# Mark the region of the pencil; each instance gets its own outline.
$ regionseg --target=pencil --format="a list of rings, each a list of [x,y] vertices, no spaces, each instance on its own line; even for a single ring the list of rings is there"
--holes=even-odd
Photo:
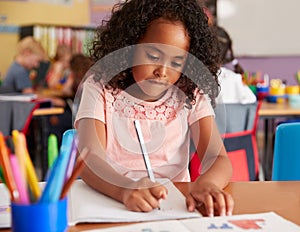
[[[69,159],[69,161],[67,167],[65,178],[65,182],[69,179],[72,174],[72,172],[73,172],[76,159],[77,151],[77,140],[75,134],[73,140],[72,144],[71,153]]]
[[[89,150],[86,148],[84,148],[82,152],[78,158],[73,171],[69,179],[68,179],[63,187],[63,189],[60,198],[61,199],[65,198],[66,195],[70,188],[72,184],[80,174],[84,167],[84,161],[88,154],[89,154]]]
[[[1,180],[4,184],[5,182],[5,181],[3,173],[2,167],[0,164],[0,182]]]
[[[21,204],[29,204],[30,202],[26,184],[25,179],[22,175],[20,167],[18,158],[13,154],[12,153],[9,157],[13,174],[19,194]]]
[[[25,157],[25,153],[24,148],[22,145],[22,139],[18,130],[13,130],[12,133],[13,142],[15,150],[15,153],[18,159],[20,171],[21,173],[21,178],[23,178],[26,184],[26,170]]]
[[[58,143],[56,135],[52,134],[50,134],[48,138],[48,166],[49,170],[51,168],[59,153],[58,150]]]
[[[25,135],[21,132],[20,131],[21,143],[25,153],[25,164],[27,180],[31,191],[32,191],[35,200],[38,200],[41,194],[41,190],[38,183],[38,178],[33,164],[30,157],[27,147]]]
[[[0,163],[2,167],[3,171],[4,180],[9,191],[11,198],[11,200],[15,202],[19,202],[19,193],[13,176],[12,169],[10,163],[9,157],[8,150],[5,143],[4,137],[1,131],[0,132]]]
[[[152,169],[149,157],[145,144],[141,128],[139,120],[135,120],[134,123],[134,124],[136,131],[139,142],[141,149],[143,157],[145,164],[149,179],[153,182],[155,182],[155,178]]]
[[[74,136],[74,131],[72,130],[67,130],[67,131],[63,133],[62,141],[60,149],[60,153],[53,165],[49,173],[49,178],[43,191],[40,199],[39,202],[54,202],[58,200],[59,200],[63,187],[65,180],[66,171],[69,160],[69,159],[71,152],[71,147]]]

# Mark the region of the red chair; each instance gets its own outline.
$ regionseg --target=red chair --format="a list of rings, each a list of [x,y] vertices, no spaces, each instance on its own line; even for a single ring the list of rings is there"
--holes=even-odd
[[[221,134],[222,134],[224,144],[233,167],[233,173],[231,181],[251,181],[258,180],[259,168],[259,158],[256,138],[256,134],[258,119],[259,118],[258,113],[262,102],[260,101],[253,104],[225,104],[222,112],[218,106],[215,110],[216,116],[216,121]],[[191,180],[194,181],[199,175],[201,171],[201,164],[196,152],[191,156],[190,169]],[[242,121],[243,127],[242,125],[239,129],[237,124]],[[226,125],[223,125],[225,121]]]

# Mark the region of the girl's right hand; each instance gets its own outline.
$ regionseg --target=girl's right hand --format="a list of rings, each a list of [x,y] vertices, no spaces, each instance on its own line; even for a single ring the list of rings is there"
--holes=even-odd
[[[164,186],[156,182],[156,183],[151,182],[149,178],[143,178],[137,182],[134,183],[133,186],[124,189],[123,193],[123,197],[122,197],[124,205],[126,206],[128,210],[139,212],[149,212],[153,210],[154,209],[159,208],[159,205],[160,199],[166,199],[167,195],[167,188]]]

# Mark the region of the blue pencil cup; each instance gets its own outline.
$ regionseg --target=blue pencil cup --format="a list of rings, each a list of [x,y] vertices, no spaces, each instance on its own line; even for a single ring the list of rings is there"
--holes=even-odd
[[[36,203],[28,205],[13,203],[11,204],[12,222],[12,231],[15,232],[42,232],[40,231],[47,232],[63,232],[67,230],[68,223],[67,220],[67,198],[56,202],[44,203]]]

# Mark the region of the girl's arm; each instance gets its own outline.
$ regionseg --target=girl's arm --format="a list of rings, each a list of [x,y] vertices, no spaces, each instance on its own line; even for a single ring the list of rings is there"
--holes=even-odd
[[[188,209],[191,211],[195,210],[196,206],[203,203],[205,205],[207,214],[210,216],[214,215],[214,207],[216,207],[219,215],[231,215],[233,208],[233,200],[231,196],[222,190],[228,183],[232,174],[232,167],[216,124],[213,116],[209,116],[201,119],[191,126],[192,137],[201,163],[201,174],[193,184],[193,187],[187,200]]]
[[[134,211],[141,211],[146,212],[156,208],[159,206],[159,199],[166,197],[167,191],[165,187],[151,182],[147,177],[136,182],[131,179],[121,175],[114,170],[106,161],[105,153],[106,143],[106,128],[104,123],[98,120],[92,119],[81,119],[78,124],[79,148],[81,151],[85,146],[90,150],[90,154],[87,158],[81,177],[85,182],[93,188],[102,193],[109,196],[118,201],[123,202],[128,209]]]

